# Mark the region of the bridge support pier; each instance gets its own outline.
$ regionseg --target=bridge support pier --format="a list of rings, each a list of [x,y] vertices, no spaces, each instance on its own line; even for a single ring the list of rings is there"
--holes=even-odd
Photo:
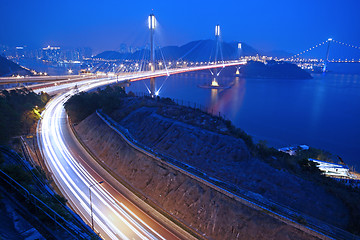
[[[214,77],[211,84],[211,87],[219,87],[219,82],[218,84],[217,79],[218,78]]]
[[[150,94],[152,98],[153,96],[153,99],[156,95],[155,82],[155,78],[153,77],[151,78],[150,79]]]

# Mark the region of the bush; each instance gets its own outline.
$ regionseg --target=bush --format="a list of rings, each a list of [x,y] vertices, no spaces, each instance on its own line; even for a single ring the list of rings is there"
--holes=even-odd
[[[49,98],[49,95],[45,93],[37,94],[33,92],[26,89],[18,89],[16,90],[7,91],[5,90],[1,91],[0,96],[0,111],[2,115],[0,119],[0,143],[7,143],[11,137],[18,135],[30,130],[32,124],[37,121],[38,116],[33,114],[33,109],[37,107],[41,109],[45,106]]]
[[[8,164],[4,166],[3,166],[2,170],[12,178],[18,182],[20,184],[25,187],[27,187],[32,184],[33,184],[33,179],[31,173],[25,170],[20,166],[12,164]]]
[[[3,153],[0,152],[0,166],[3,162],[4,164],[5,159],[4,158]]]
[[[93,113],[98,109],[101,108],[105,113],[109,113],[120,106],[122,97],[126,96],[125,90],[123,88],[116,86],[112,87],[108,86],[103,90],[99,90],[96,92],[91,93],[81,92],[71,97],[65,104],[65,108],[70,118],[74,123],[78,123]]]

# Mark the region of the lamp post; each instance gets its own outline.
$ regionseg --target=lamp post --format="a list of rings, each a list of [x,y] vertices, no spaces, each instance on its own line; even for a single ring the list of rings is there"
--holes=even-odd
[[[93,232],[94,230],[93,215],[92,205],[91,190],[91,189],[93,186],[102,184],[105,181],[101,181],[96,183],[95,183],[89,186],[89,195],[90,205],[91,225]]]

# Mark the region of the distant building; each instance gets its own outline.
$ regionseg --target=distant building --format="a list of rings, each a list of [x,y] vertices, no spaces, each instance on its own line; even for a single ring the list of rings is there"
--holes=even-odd
[[[297,154],[295,153],[300,150],[308,150],[309,148],[309,146],[305,145],[298,145],[300,146],[290,147],[286,147],[278,149],[278,151],[284,152],[287,153],[292,156]]]
[[[317,164],[317,166],[325,175],[330,177],[345,178],[352,178],[352,176],[349,171],[349,168],[345,165],[338,164],[326,162],[310,158],[308,160],[313,162]]]
[[[19,58],[25,57],[25,47],[23,46],[18,46],[14,49],[16,49],[16,57]]]
[[[60,47],[53,47],[49,45],[50,46],[46,46],[48,47],[43,48],[43,54],[42,59],[48,61],[52,61],[56,62],[60,60]]]

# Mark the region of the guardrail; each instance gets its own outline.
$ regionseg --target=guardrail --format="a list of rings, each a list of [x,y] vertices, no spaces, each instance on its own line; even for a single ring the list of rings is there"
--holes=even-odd
[[[55,199],[54,193],[47,185],[47,184],[34,173],[33,170],[37,170],[34,166],[30,166],[29,163],[32,163],[30,154],[28,153],[27,149],[22,141],[22,148],[24,155],[28,162],[25,162],[23,158],[16,152],[4,146],[0,146],[0,151],[11,157],[14,160],[30,173],[31,173],[35,181],[38,186],[38,190],[43,194],[47,195],[57,201],[59,205],[63,207],[63,209],[73,217],[73,220],[69,221],[65,219],[54,210],[34,195],[32,194],[24,187],[0,169],[0,178],[7,184],[12,187],[12,190],[16,190],[17,196],[19,197],[27,203],[30,203],[31,206],[39,209],[55,224],[59,226],[71,235],[75,239],[88,239],[88,236],[96,235],[89,229],[83,226],[83,225],[70,209],[56,198]]]
[[[97,110],[96,113],[106,124],[118,131],[125,141],[130,142],[132,146],[144,153],[161,161],[170,164],[179,169],[185,174],[234,199],[243,199],[271,214],[280,218],[288,220],[301,225],[313,231],[332,238],[344,240],[353,240],[360,239],[360,237],[350,233],[342,229],[333,226],[283,205],[276,203],[248,190],[244,189],[220,179],[209,176],[201,170],[177,160],[170,156],[157,152],[141,143],[136,140],[130,133],[130,132],[100,110]]]
[[[7,185],[16,195],[18,199],[22,200],[31,208],[29,209],[34,209],[35,213],[39,211],[46,216],[46,219],[49,220],[57,226],[61,228],[69,234],[74,239],[87,239],[81,232],[75,231],[75,229],[71,227],[70,223],[66,220],[50,207],[34,195],[12,178],[0,169],[0,180],[3,185]],[[51,232],[47,231],[46,232],[47,235],[52,236],[52,238],[57,238]]]

